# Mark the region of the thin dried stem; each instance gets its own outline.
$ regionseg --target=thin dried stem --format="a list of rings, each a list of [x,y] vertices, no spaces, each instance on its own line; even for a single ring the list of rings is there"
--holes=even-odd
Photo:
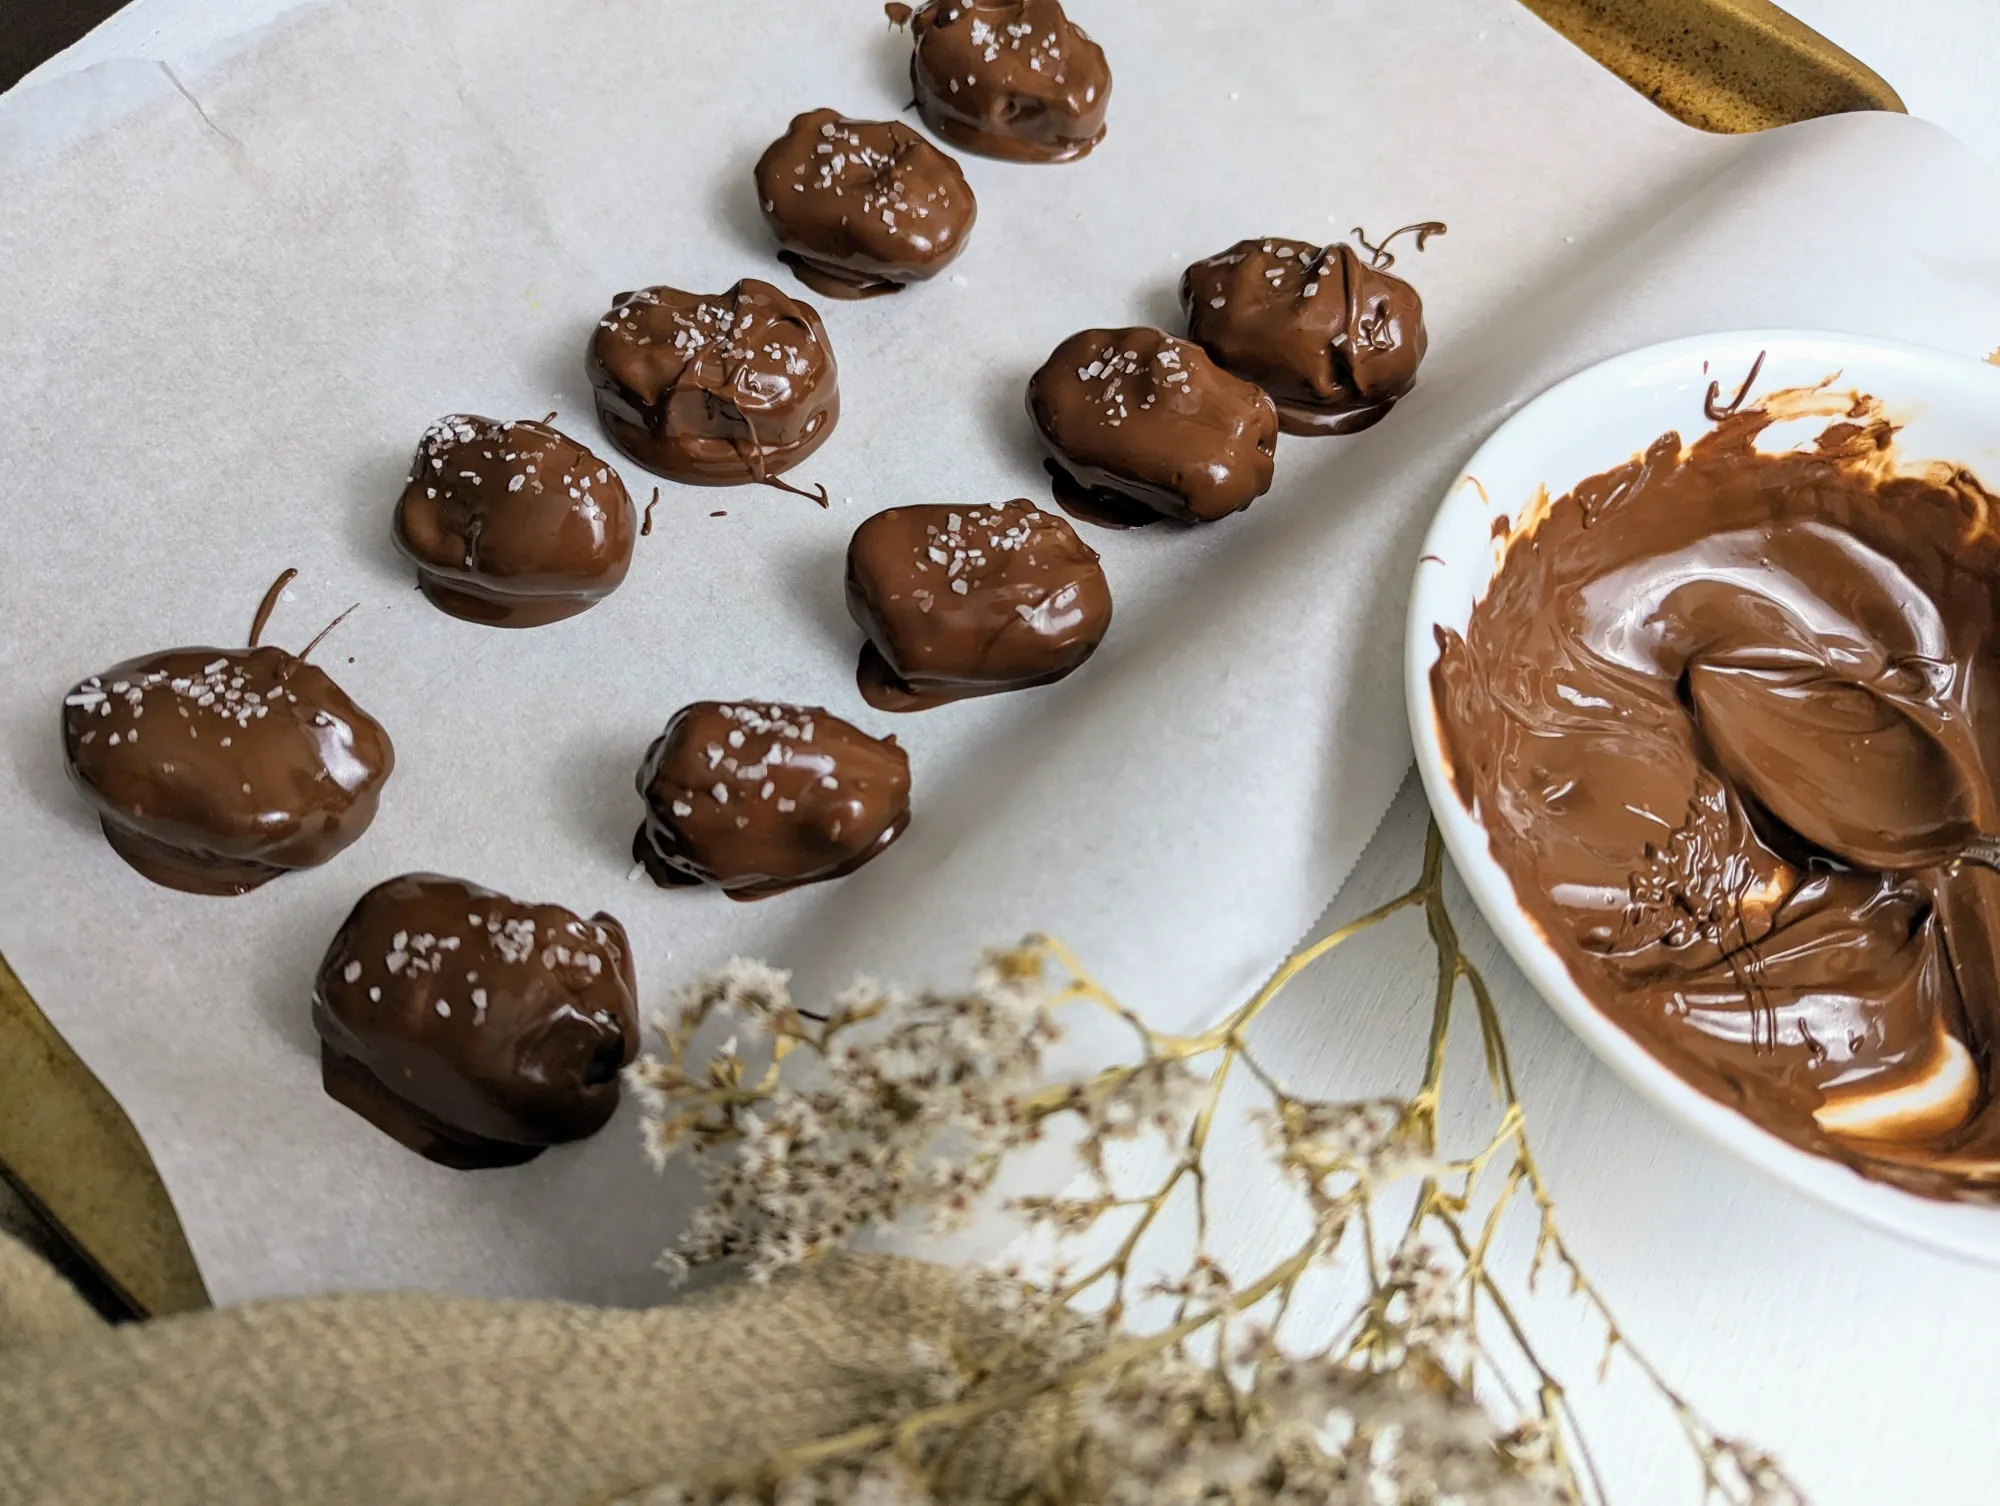
[[[1366,1480],[1381,1500],[1605,1502],[1607,1492],[1570,1400],[1493,1264],[1510,1212],[1526,1203],[1536,1220],[1525,1284],[1553,1265],[1605,1330],[1604,1363],[1621,1351],[1664,1402],[1690,1444],[1705,1496],[1741,1506],[1788,1506],[1803,1499],[1766,1456],[1717,1432],[1631,1343],[1565,1240],[1534,1153],[1497,1005],[1463,948],[1446,902],[1443,842],[1433,824],[1417,884],[1289,957],[1264,986],[1207,1031],[1163,1034],[1096,981],[1062,942],[1040,934],[989,958],[972,992],[907,999],[860,985],[820,1018],[792,1007],[784,975],[743,962],[695,987],[660,1028],[666,1052],[633,1068],[655,1156],[694,1155],[712,1195],[676,1256],[689,1263],[749,1255],[754,1272],[813,1257],[855,1233],[925,1207],[959,1221],[991,1188],[1005,1158],[1059,1121],[1073,1122],[1092,1195],[1019,1197],[1011,1206],[1056,1231],[1059,1249],[1101,1231],[1111,1248],[1073,1276],[1060,1261],[1045,1280],[986,1287],[1005,1335],[983,1351],[952,1354],[943,1399],[905,1405],[855,1428],[738,1467],[672,1497],[686,1503],[776,1499],[785,1482],[810,1481],[814,1500],[855,1500],[869,1471],[890,1460],[935,1501],[954,1499],[974,1431],[1050,1403],[1073,1424],[1052,1446],[1048,1463],[1005,1498],[1030,1503],[1328,1500]],[[1421,910],[1437,967],[1418,1086],[1408,1097],[1330,1103],[1295,1095],[1249,1045],[1250,1028],[1305,969],[1397,913]],[[1255,1111],[1278,1168],[1311,1213],[1311,1233],[1260,1272],[1235,1277],[1209,1254],[1212,1141],[1237,1064],[1266,1103]],[[1471,998],[1496,1116],[1483,1144],[1467,1157],[1443,1158],[1437,1140],[1454,1011],[1461,986]],[[1037,1080],[1057,1012],[1077,1007],[1107,1012],[1133,1032],[1136,1058],[1067,1084]],[[1146,1291],[1174,1297],[1170,1319],[1149,1333],[1126,1330],[1137,1273],[1160,1266],[1163,1214],[1185,1184],[1193,1200],[1193,1249]],[[1279,1338],[1301,1318],[1295,1299],[1308,1272],[1347,1264],[1366,1277],[1366,1295],[1294,1355]],[[1120,1188],[1106,1149],[1145,1132],[1166,1136],[1173,1158],[1149,1186]],[[695,1035],[715,1016],[754,1026],[767,1054],[758,1069],[729,1049],[694,1064]],[[1415,1185],[1393,1247],[1381,1243],[1383,1193]],[[811,1058],[817,1086],[791,1086],[786,1056]],[[1324,1425],[1344,1418],[1347,1442],[1334,1447]],[[1131,1221],[1115,1239],[1102,1221],[1116,1213]],[[1269,1493],[1310,1479],[1308,1496]],[[1517,1392],[1509,1366],[1533,1380]]]

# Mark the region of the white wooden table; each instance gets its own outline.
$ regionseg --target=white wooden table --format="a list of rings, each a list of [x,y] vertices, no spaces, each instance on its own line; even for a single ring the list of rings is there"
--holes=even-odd
[[[1999,1274],[1925,1254],[1804,1203],[1681,1132],[1613,1078],[1525,991],[1482,928],[1469,927],[1468,947],[1496,981],[1544,1166],[1557,1189],[1570,1239],[1652,1358],[1716,1420],[1777,1450],[1816,1501],[1834,1506],[1973,1506],[2000,1501]],[[1792,11],[1883,73],[1917,114],[1937,120],[2000,166],[2000,8],[1990,0],[1789,0]],[[1300,1091],[1362,1093],[1391,1088],[1373,1064],[1420,1052],[1426,1002],[1386,979],[1382,956],[1423,957],[1422,931],[1414,927],[1370,940],[1352,964],[1308,976],[1263,1024],[1266,1058],[1284,1064]],[[1595,1446],[1623,1502],[1694,1501],[1695,1491],[1671,1423],[1626,1376],[1594,1392],[1595,1329],[1552,1294],[1533,1306],[1578,1387]],[[124,11],[26,77],[22,89],[114,57],[190,61],[227,36],[286,9],[293,0],[134,0]],[[1421,806],[1409,788],[1338,907],[1351,913],[1413,878],[1423,839]],[[1255,1182],[1223,1191],[1221,1211],[1243,1257],[1253,1259],[1272,1190]]]

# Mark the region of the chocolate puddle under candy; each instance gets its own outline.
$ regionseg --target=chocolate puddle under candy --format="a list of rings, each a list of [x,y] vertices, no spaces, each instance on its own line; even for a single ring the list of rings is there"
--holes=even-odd
[[[888,711],[914,711],[969,697],[1051,683],[1071,673],[1092,654],[1108,628],[1113,604],[1098,556],[1065,520],[1019,499],[998,505],[935,504],[891,509],[865,520],[851,538],[847,556],[846,597],[850,614],[868,635],[857,671],[858,686],[869,704]]]
[[[893,737],[877,739],[822,709],[778,704],[698,702],[680,709],[648,751],[636,781],[648,813],[634,838],[633,855],[661,887],[710,884],[739,900],[757,899],[849,874],[887,849],[909,824],[909,759]]]
[[[544,422],[500,422],[472,415],[451,415],[432,424],[422,437],[395,512],[394,537],[399,550],[416,565],[423,594],[442,610],[468,620],[504,627],[530,627],[555,622],[585,611],[616,589],[627,574],[637,529],[637,513],[618,473],[589,450]]]
[[[976,219],[976,201],[957,163],[901,122],[853,121],[828,108],[802,113],[760,159],[755,176],[762,213],[782,248],[780,257],[810,289],[832,298],[857,299],[898,292],[910,283],[934,277],[958,256]]]
[[[323,864],[356,840],[370,825],[395,759],[389,736],[326,673],[306,660],[319,638],[298,655],[257,642],[281,591],[297,572],[288,570],[274,583],[257,612],[248,648],[186,647],[126,660],[77,684],[64,698],[62,724],[66,772],[94,809],[111,850],[146,878],[169,888],[207,895],[241,895],[289,871]]]
[[[1518,532],[1464,635],[1442,632],[1431,684],[1457,793],[1479,816],[1522,905],[1596,1006],[1692,1084],[1795,1144],[1930,1197],[2000,1201],[2000,1109],[1993,1080],[2000,1033],[2000,874],[1954,858],[1960,841],[2000,830],[2000,541],[1988,527],[1997,501],[1962,467],[1901,464],[1890,425],[1873,399],[1817,390],[1775,394],[1687,446],[1667,433],[1640,458],[1581,483]],[[1809,448],[1763,455],[1755,440],[1774,421],[1812,416],[1835,419]]]
[[[1198,346],[1149,327],[1084,330],[1060,344],[1028,383],[1028,412],[1050,456],[1056,499],[1072,514],[1107,526],[1133,527],[1168,518],[1189,523],[1207,522],[1242,510],[1271,486],[1278,429],[1277,413],[1265,392],[1219,368]]]
[[[678,481],[710,485],[768,482],[805,459],[830,437],[839,415],[837,367],[821,321],[814,308],[757,279],[745,279],[721,295],[700,295],[662,286],[619,295],[593,335],[588,364],[600,420],[618,448],[648,470]]]
[[[1058,0],[932,0],[909,19],[915,42],[910,72],[915,102],[926,124],[953,144],[984,155],[1025,162],[1063,162],[1084,156],[1103,138],[1112,78],[1101,48],[1069,20]]]
[[[1410,284],[1386,271],[1394,257],[1385,249],[1393,234],[1366,259],[1346,243],[1327,246],[1276,238],[1248,239],[1186,268],[1179,292],[1190,335],[1221,367],[1263,388],[1274,400],[1284,432],[1301,435],[1352,433],[1373,425],[1412,387],[1427,346],[1421,300]],[[1419,245],[1445,227],[1429,223],[1414,227]]]
[[[586,919],[556,905],[523,903],[460,879],[411,873],[376,886],[361,898],[330,944],[316,977],[312,1014],[322,1045],[323,1084],[328,1094],[403,1144],[432,1160],[461,1170],[514,1165],[533,1159],[547,1146],[586,1138],[605,1125],[618,1103],[620,1070],[638,1053],[639,1033],[631,946],[620,923],[605,913]]]

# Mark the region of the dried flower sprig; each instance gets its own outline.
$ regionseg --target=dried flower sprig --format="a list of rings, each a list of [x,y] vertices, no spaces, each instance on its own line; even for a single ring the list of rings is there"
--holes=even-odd
[[[1562,1384],[1544,1362],[1490,1260],[1504,1216],[1525,1199],[1537,1223],[1528,1283],[1553,1266],[1603,1327],[1603,1369],[1621,1351],[1670,1408],[1698,1461],[1704,1501],[1782,1506],[1804,1499],[1771,1458],[1713,1428],[1630,1341],[1565,1240],[1531,1144],[1497,1010],[1445,907],[1442,843],[1433,825],[1416,885],[1291,957],[1256,995],[1212,1028],[1189,1036],[1159,1033],[1093,981],[1062,944],[1044,935],[986,958],[967,992],[904,995],[863,980],[817,1016],[793,1004],[787,974],[740,960],[687,990],[655,1025],[664,1050],[631,1068],[653,1160],[691,1156],[709,1196],[666,1261],[679,1268],[741,1257],[758,1280],[922,1211],[939,1230],[960,1225],[992,1191],[1009,1155],[1066,1125],[1084,1174],[1080,1191],[1015,1198],[1009,1205],[1064,1249],[1097,1234],[1110,1250],[1077,1274],[1063,1262],[1036,1280],[1012,1269],[969,1279],[1001,1336],[982,1353],[926,1353],[894,1409],[851,1431],[750,1462],[727,1477],[663,1487],[644,1499],[681,1506],[793,1506],[1004,1499],[1024,1503],[1286,1503],[1595,1503],[1605,1496]],[[1392,914],[1422,912],[1438,969],[1423,1077],[1410,1096],[1327,1103],[1294,1095],[1251,1047],[1249,1028],[1298,973]],[[1265,1101],[1250,1113],[1308,1216],[1301,1242],[1258,1274],[1236,1277],[1209,1250],[1209,1150],[1231,1076],[1249,1078]],[[1470,996],[1499,1119],[1471,1156],[1445,1156],[1438,1132],[1447,1041],[1460,996]],[[1131,1028],[1135,1058],[1075,1082],[1048,1084],[1043,1067],[1064,1009],[1102,1009]],[[992,1479],[966,1473],[977,1436],[1035,1410],[1049,1436],[1042,1463],[996,1498]],[[1343,1321],[1300,1342],[1292,1302],[1312,1272],[1358,1270],[1366,1291]],[[1192,1202],[1194,1249],[1172,1274],[1141,1281],[1165,1211],[1180,1197]],[[1128,1192],[1113,1165],[1115,1147],[1153,1133],[1169,1142],[1171,1163],[1149,1187]],[[1166,1314],[1143,1332],[1135,1310]]]

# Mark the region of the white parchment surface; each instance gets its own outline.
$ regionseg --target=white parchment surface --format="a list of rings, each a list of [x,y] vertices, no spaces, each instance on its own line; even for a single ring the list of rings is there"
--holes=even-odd
[[[907,44],[870,0],[338,1],[304,8],[227,60],[180,75],[138,65],[15,93],[0,108],[0,590],[0,946],[44,1010],[124,1103],[155,1155],[218,1300],[327,1288],[420,1285],[502,1295],[616,1296],[672,1235],[676,1193],[643,1166],[629,1109],[595,1140],[514,1170],[465,1175],[425,1164],[322,1095],[306,997],[321,949],[356,896],[387,875],[428,868],[627,923],[646,1000],[738,951],[793,967],[808,994],[864,970],[913,982],[952,980],[983,946],[1038,928],[1060,933],[1117,992],[1165,1025],[1192,1023],[1231,1004],[1294,944],[1343,881],[1402,782],[1401,618],[1418,539],[1440,487],[1510,407],[1600,354],[1697,329],[1776,322],[1880,333],[1980,354],[2000,340],[2000,194],[1971,156],[1933,129],[1890,117],[1828,121],[1749,142],[1679,128],[1511,2],[1077,0],[1116,73],[1108,139],[1086,162],[1045,169],[963,158],[981,221],[953,276],[894,299],[820,306],[842,369],[841,427],[795,479],[826,484],[832,511],[770,491],[669,485],[623,589],[584,617],[523,633],[462,624],[426,606],[389,543],[389,515],[416,436],[442,412],[542,416],[606,453],[581,371],[587,335],[615,292],[658,281],[713,292],[748,274],[787,284],[758,218],[749,167],[795,112],[823,105],[884,119],[907,102]],[[1198,531],[1093,532],[1117,600],[1113,633],[1088,668],[1060,686],[892,719],[859,702],[840,562],[852,526],[888,505],[1047,495],[1021,402],[1026,377],[1058,340],[1085,326],[1174,322],[1179,268],[1248,234],[1332,238],[1434,217],[1451,233],[1398,265],[1424,292],[1432,345],[1419,391],[1379,428],[1349,439],[1283,440],[1275,489],[1244,515]],[[62,775],[57,708],[70,683],[119,659],[178,644],[240,642],[262,589],[286,565],[302,570],[268,637],[296,649],[350,601],[362,607],[315,655],[394,737],[399,763],[371,832],[333,863],[231,901],[157,890],[113,858]],[[899,736],[913,757],[916,822],[884,858],[843,882],[752,906],[628,880],[638,757],[675,707],[699,697],[801,700]],[[618,464],[637,498],[654,480]]]

